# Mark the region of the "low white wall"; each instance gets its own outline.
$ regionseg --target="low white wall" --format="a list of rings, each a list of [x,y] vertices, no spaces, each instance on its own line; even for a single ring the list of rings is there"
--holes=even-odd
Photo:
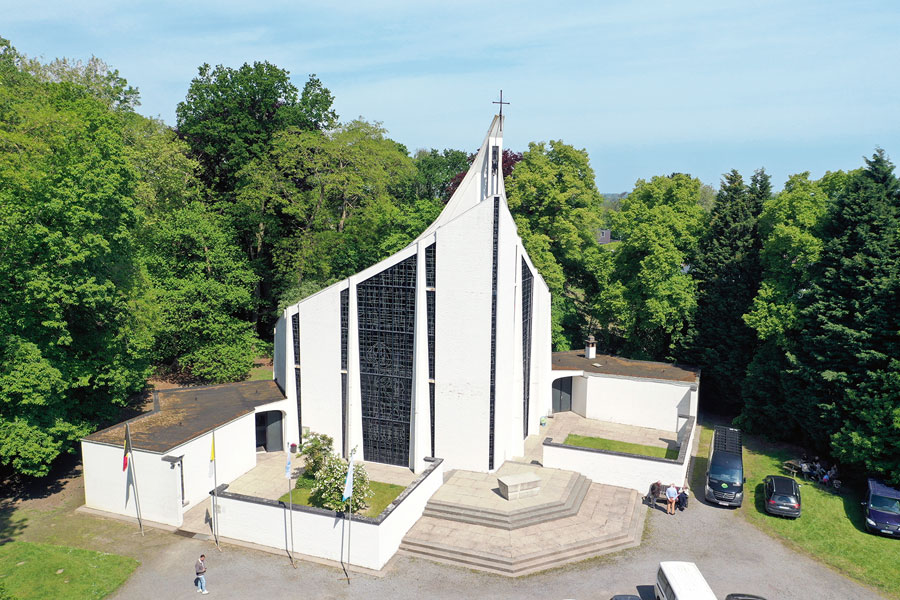
[[[346,561],[348,534],[344,517],[332,511],[305,507],[296,507],[290,512],[284,504],[273,501],[229,493],[227,489],[218,496],[219,536],[242,540],[280,549],[290,548],[290,524],[293,523],[293,552],[337,561],[341,560],[342,542]],[[443,483],[443,462],[438,459],[431,463],[433,468],[425,471],[397,501],[376,519],[354,516],[349,563],[379,571],[396,552],[404,536],[421,516],[428,500]]]
[[[167,462],[161,460],[163,455],[136,450],[129,457],[130,465],[127,472],[123,472],[123,447],[81,440],[85,493],[85,506],[112,513],[136,517],[134,472],[136,476],[142,519],[180,527],[182,523],[182,508],[180,498],[180,473]]]
[[[686,482],[692,444],[696,429],[693,418],[684,426],[691,426],[687,441],[682,444],[678,460],[655,459],[616,452],[590,449],[560,444],[548,439],[543,443],[543,467],[563,469],[580,473],[594,482],[634,489],[645,494],[651,483],[658,481],[665,483],[675,482],[679,487]]]
[[[573,411],[587,418],[624,424],[673,431],[678,429],[678,414],[691,410],[688,403],[682,402],[691,391],[688,383],[667,382],[645,379],[614,377],[607,375],[585,374],[585,377],[573,378]]]

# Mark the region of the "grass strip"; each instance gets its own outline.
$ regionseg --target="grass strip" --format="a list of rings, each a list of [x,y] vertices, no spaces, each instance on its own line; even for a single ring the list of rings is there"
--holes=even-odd
[[[406,489],[406,486],[392,484],[375,481],[370,481],[370,486],[375,495],[369,500],[367,509],[361,513],[363,516],[376,517],[395,499],[399,496],[402,491]],[[294,504],[309,506],[313,506],[309,499],[311,487],[303,487],[294,489],[291,493]],[[279,501],[286,502],[290,501],[287,493],[279,497]]]
[[[23,600],[57,598],[102,599],[120,587],[130,576],[139,563],[132,558],[111,554],[63,546],[15,541],[0,546],[0,588],[12,597]]]
[[[674,460],[678,458],[679,450],[674,448],[664,448],[624,442],[609,439],[569,434],[566,438],[564,443],[568,445],[596,449],[613,451],[643,456],[669,459]]]

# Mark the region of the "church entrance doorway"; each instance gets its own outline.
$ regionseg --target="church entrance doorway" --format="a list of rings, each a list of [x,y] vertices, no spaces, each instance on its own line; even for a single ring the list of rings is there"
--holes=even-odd
[[[283,415],[281,411],[266,411],[256,413],[256,443],[257,451],[265,451],[270,452],[283,450],[283,440],[282,429]]]
[[[552,386],[552,413],[571,411],[572,405],[571,399],[572,391],[572,377],[564,377],[553,381]]]

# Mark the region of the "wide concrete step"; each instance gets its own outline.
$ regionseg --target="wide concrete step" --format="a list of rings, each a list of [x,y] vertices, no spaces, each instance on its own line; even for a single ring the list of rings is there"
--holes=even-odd
[[[521,528],[577,515],[584,499],[591,485],[591,481],[583,476],[579,475],[572,478],[561,500],[508,512],[503,512],[431,500],[427,504],[422,516],[510,530]]]
[[[552,528],[539,528],[535,527],[510,532],[511,540],[523,535],[531,542],[515,553],[516,545],[492,553],[490,544],[475,544],[465,547],[455,545],[442,536],[417,535],[414,527],[400,545],[400,552],[405,555],[421,557],[443,563],[481,570],[508,576],[521,576],[636,546],[640,543],[646,511],[637,492],[633,492],[630,498],[624,527],[602,527],[598,529],[598,534],[582,540],[563,544]],[[588,513],[560,520],[560,527],[580,526],[584,528],[597,527]]]

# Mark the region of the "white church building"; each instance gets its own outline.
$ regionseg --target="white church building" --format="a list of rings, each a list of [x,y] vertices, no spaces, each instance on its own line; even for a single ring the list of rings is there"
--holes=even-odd
[[[503,116],[495,116],[474,162],[436,221],[408,246],[392,256],[285,309],[275,329],[274,377],[289,401],[297,403],[297,421],[289,426],[326,434],[334,438],[336,450],[345,457],[356,448],[357,459],[406,466],[419,473],[425,466],[424,457],[442,457],[447,467],[492,472],[508,458],[523,455],[524,438],[539,431],[539,418],[551,411],[551,380],[550,292],[528,256],[507,205],[502,170]]]

